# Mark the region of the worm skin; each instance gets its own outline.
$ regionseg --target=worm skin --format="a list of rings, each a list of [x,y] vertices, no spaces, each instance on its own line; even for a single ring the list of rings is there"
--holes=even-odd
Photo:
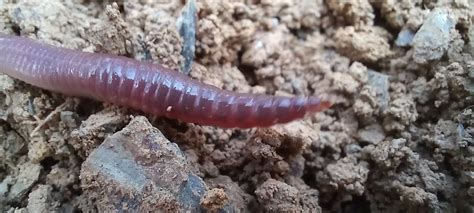
[[[41,88],[71,96],[87,97],[136,109],[158,116],[162,116],[196,124],[216,126],[226,128],[241,128],[266,127],[279,123],[286,123],[302,117],[308,113],[321,111],[331,106],[330,102],[314,96],[306,97],[289,97],[236,93],[201,83],[181,73],[150,62],[141,62],[125,57],[105,54],[89,53],[62,48],[40,43],[27,38],[0,34],[0,71],[12,77]]]

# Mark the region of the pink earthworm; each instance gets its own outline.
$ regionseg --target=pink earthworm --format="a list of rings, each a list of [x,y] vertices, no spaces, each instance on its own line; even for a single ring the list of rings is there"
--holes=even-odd
[[[37,87],[71,96],[84,97],[115,104],[139,110],[153,115],[166,117],[200,125],[216,126],[224,128],[242,128],[267,127],[280,123],[286,123],[303,117],[307,114],[321,111],[331,107],[331,102],[318,96],[298,97],[274,96],[268,95],[239,93],[220,89],[213,86],[204,84],[181,73],[150,62],[143,62],[122,56],[118,56],[106,54],[90,53],[58,47],[37,42],[32,39],[16,36],[0,35],[0,72]]]

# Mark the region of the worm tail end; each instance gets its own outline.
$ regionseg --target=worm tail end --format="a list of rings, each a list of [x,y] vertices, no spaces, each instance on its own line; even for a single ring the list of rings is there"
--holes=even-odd
[[[329,96],[309,96],[306,105],[306,113],[313,113],[323,111],[331,107],[333,103],[333,102]]]

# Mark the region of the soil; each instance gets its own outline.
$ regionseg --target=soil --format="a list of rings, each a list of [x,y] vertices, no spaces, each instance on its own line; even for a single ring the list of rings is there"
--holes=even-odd
[[[82,98],[69,97],[40,89],[0,74],[0,212],[84,212],[165,209],[169,211],[250,212],[474,212],[474,51],[474,0],[439,1],[435,0],[391,1],[358,0],[354,1],[325,0],[231,1],[198,0],[195,56],[190,77],[224,89],[242,92],[287,95],[307,95],[329,93],[334,96],[334,106],[330,109],[291,123],[264,129],[225,129],[195,125],[147,115],[137,111]],[[176,24],[185,2],[180,0],[154,1],[129,0],[125,1],[53,0],[0,0],[0,32],[33,38],[41,42],[83,51],[109,53],[162,64],[178,70],[185,59],[181,54],[183,43]]]

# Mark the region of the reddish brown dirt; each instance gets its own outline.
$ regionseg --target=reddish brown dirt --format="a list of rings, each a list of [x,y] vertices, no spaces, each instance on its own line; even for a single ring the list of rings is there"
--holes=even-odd
[[[474,206],[474,99],[474,32],[473,22],[474,1],[441,1],[435,0],[389,1],[360,0],[352,1],[326,0],[230,1],[198,0],[196,56],[190,76],[204,82],[224,89],[244,92],[291,95],[330,93],[335,96],[335,104],[331,109],[292,123],[267,129],[233,130],[199,126],[161,118],[147,118],[170,141],[176,143],[186,157],[186,169],[204,180],[208,190],[199,204],[211,211],[224,210],[283,212],[453,212],[474,212]],[[0,212],[40,211],[45,212],[97,211],[97,207],[105,208],[98,195],[90,188],[95,180],[79,178],[84,161],[107,138],[130,124],[130,115],[144,115],[135,111],[44,91],[0,74]],[[0,0],[0,32],[34,38],[42,42],[78,50],[123,55],[140,60],[148,60],[178,69],[184,60],[180,55],[183,43],[175,24],[183,4],[179,0],[159,1],[126,0],[113,5],[111,1],[61,0]],[[447,20],[453,22],[453,29],[437,31],[440,46],[426,45],[420,35],[413,44],[401,45],[398,32],[417,33],[435,8],[448,8]]]

